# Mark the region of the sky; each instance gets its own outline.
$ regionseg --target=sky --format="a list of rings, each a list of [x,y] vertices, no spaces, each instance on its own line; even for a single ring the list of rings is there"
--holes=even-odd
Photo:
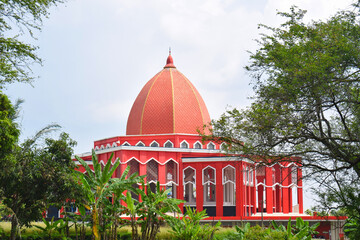
[[[75,153],[89,152],[93,146],[93,140],[125,135],[127,118],[134,100],[146,82],[162,69],[166,62],[170,46],[175,66],[195,85],[207,105],[211,118],[216,120],[229,107],[244,108],[250,104],[252,93],[251,79],[243,68],[249,63],[249,51],[254,52],[258,47],[255,40],[263,30],[257,26],[261,23],[275,27],[282,23],[282,18],[276,15],[277,11],[288,11],[292,4],[307,10],[306,21],[325,19],[342,9],[349,9],[352,1],[346,0],[176,0],[69,0],[65,3],[52,8],[49,18],[44,20],[42,31],[35,34],[37,38],[35,44],[39,47],[38,54],[43,60],[43,66],[35,65],[31,67],[36,78],[32,85],[20,84],[12,84],[4,91],[13,101],[19,98],[24,99],[20,121],[22,129],[22,138],[32,136],[40,129],[51,123],[56,123],[62,126],[62,131],[69,133],[72,139],[78,142]],[[313,205],[310,191],[305,190],[305,209]]]

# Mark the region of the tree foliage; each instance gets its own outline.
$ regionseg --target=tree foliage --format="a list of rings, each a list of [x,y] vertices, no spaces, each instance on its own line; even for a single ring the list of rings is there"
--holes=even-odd
[[[25,43],[21,38],[25,33],[29,33],[33,38],[33,30],[41,30],[42,18],[49,16],[49,8],[64,1],[58,0],[35,0],[31,1],[15,0],[0,0],[0,83],[0,90],[6,84],[17,82],[31,82],[33,78],[30,66],[33,63],[41,63],[41,59],[36,54],[37,47],[31,44]]]
[[[288,13],[278,13],[286,20],[278,27],[271,27],[264,25],[260,25],[265,31],[257,41],[260,48],[250,55],[250,62],[246,69],[254,80],[253,84],[255,93],[251,106],[242,110],[235,109],[227,111],[219,120],[213,123],[213,135],[227,142],[230,150],[247,154],[249,158],[258,158],[262,156],[265,162],[281,161],[289,156],[302,156],[300,163],[322,184],[334,180],[329,187],[342,197],[338,197],[336,201],[332,201],[332,207],[346,206],[351,203],[348,197],[343,197],[344,188],[351,187],[353,183],[359,184],[360,168],[360,32],[359,18],[356,13],[351,11],[340,11],[325,21],[313,21],[304,24],[303,18],[306,11],[293,7]],[[359,187],[354,191],[354,196],[359,199]],[[357,214],[359,217],[360,209],[357,204]],[[325,194],[325,200],[330,197],[334,200],[330,195]],[[334,179],[343,175],[341,179]]]
[[[44,140],[44,144],[40,144],[39,141],[45,134],[56,126],[48,126],[41,131],[32,138],[26,140],[23,144],[16,146],[14,151],[10,154],[6,156],[6,161],[1,161],[0,188],[2,203],[12,210],[12,239],[14,239],[18,225],[29,225],[31,221],[40,220],[44,211],[45,211],[49,204],[57,204],[61,206],[66,200],[81,196],[82,191],[74,174],[75,165],[71,158],[73,152],[72,148],[75,143],[67,134],[62,133],[58,140],[48,138]]]

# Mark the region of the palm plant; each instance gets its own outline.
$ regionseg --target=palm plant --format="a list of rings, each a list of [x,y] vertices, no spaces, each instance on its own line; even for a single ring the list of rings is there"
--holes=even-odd
[[[125,170],[120,178],[111,178],[114,172],[120,164],[119,159],[116,159],[113,165],[112,164],[113,152],[111,155],[103,169],[102,169],[94,150],[92,152],[92,161],[94,170],[93,172],[83,159],[77,156],[76,159],[80,162],[87,172],[86,174],[80,174],[80,179],[86,193],[87,208],[91,210],[92,224],[92,229],[94,237],[97,240],[101,239],[100,233],[105,233],[106,227],[110,227],[105,225],[104,212],[105,206],[112,204],[109,200],[110,197],[113,197],[114,191],[117,191],[119,195],[126,190],[131,190],[133,184],[139,182],[142,178],[134,174],[127,178],[126,177],[129,171],[129,167]]]
[[[141,201],[139,202],[131,197],[131,195],[128,191],[126,197],[127,213],[131,219],[130,221],[132,229],[133,239],[136,240],[154,240],[156,236],[159,231],[161,223],[167,220],[175,218],[167,213],[174,213],[172,212],[180,213],[180,208],[177,206],[184,201],[173,198],[168,198],[168,194],[172,189],[161,189],[158,181],[155,192],[150,191],[150,190],[146,192],[140,189],[136,191],[141,195]],[[141,234],[139,234],[137,226],[140,224],[141,230]],[[146,189],[144,183],[142,189]]]

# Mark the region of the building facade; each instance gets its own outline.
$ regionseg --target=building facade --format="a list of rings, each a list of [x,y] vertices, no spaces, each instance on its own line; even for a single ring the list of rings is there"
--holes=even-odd
[[[133,105],[128,118],[126,136],[113,137],[95,141],[93,147],[101,163],[105,165],[111,154],[114,153],[113,161],[118,158],[121,163],[113,176],[115,178],[120,176],[126,167],[130,166],[129,175],[136,172],[140,175],[146,175],[145,180],[149,185],[150,190],[154,191],[157,182],[164,188],[172,189],[168,197],[186,200],[180,207],[185,211],[185,206],[195,208],[199,211],[206,210],[211,220],[220,220],[224,223],[233,223],[239,221],[252,221],[256,222],[273,220],[286,221],[291,217],[295,220],[296,217],[301,217],[305,220],[318,222],[320,218],[304,215],[303,201],[302,171],[294,161],[285,162],[269,166],[262,166],[255,164],[244,156],[227,156],[223,150],[223,143],[208,141],[203,142],[197,131],[210,122],[210,117],[205,103],[194,85],[175,67],[172,56],[169,54],[165,67],[144,85]],[[91,166],[91,153],[86,153],[78,155],[83,159]],[[328,218],[325,222],[337,220]],[[81,166],[79,171],[86,171]]]

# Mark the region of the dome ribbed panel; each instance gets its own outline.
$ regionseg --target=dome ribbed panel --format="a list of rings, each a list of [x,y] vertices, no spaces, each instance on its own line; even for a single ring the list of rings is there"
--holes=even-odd
[[[148,94],[154,82],[157,78],[162,72],[162,71],[157,74],[150,80],[147,82],[138,95],[131,109],[128,119],[126,133],[128,135],[139,135],[143,133],[141,133],[142,123],[142,115],[144,107],[145,106]]]
[[[143,115],[142,134],[152,134],[173,133],[173,111],[172,90],[172,86],[170,77],[170,73],[169,69],[164,69],[154,84],[149,94],[145,107]]]
[[[209,121],[209,115],[207,110],[203,105],[203,101],[200,95],[195,88],[180,72],[176,70],[172,70],[173,78],[177,80],[174,83],[175,115],[175,132],[180,133],[197,133],[196,130],[201,129],[204,123],[204,120]]]

